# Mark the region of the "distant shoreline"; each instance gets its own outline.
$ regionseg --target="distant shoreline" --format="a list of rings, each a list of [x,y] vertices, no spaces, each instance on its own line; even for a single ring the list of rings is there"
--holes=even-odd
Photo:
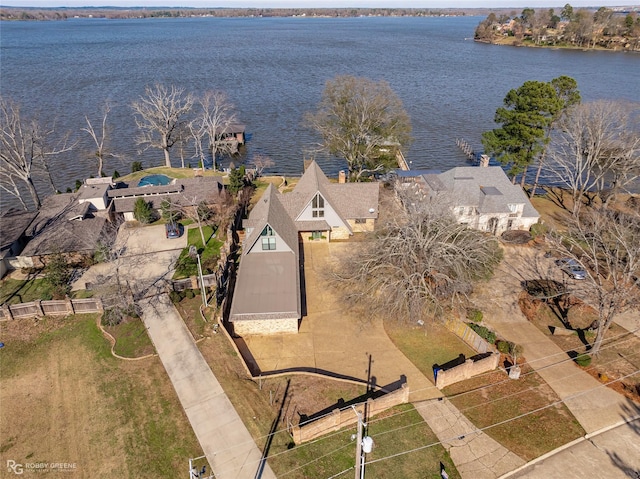
[[[478,43],[482,43],[490,45],[503,46],[507,46],[519,48],[536,48],[556,50],[592,51],[602,51],[624,53],[640,53],[640,50],[636,49],[614,48],[608,48],[597,45],[593,47],[589,47],[563,44],[559,45],[535,44],[532,42],[502,41],[498,42],[477,38],[473,40]]]
[[[214,8],[172,7],[29,7],[0,6],[0,20],[13,21],[64,20],[78,18],[125,19],[154,18],[191,18],[195,17],[234,18],[268,17],[299,18],[344,18],[367,17],[432,17],[455,16],[479,16],[486,15],[492,9],[484,8],[471,9],[453,8],[234,8],[220,7]]]

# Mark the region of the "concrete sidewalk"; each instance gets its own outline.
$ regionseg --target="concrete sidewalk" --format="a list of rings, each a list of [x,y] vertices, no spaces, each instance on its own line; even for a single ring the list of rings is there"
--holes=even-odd
[[[629,412],[632,402],[601,383],[577,366],[555,343],[524,317],[518,303],[518,295],[522,290],[521,281],[545,277],[554,273],[553,261],[543,257],[542,253],[532,248],[523,248],[505,247],[505,257],[498,273],[488,282],[479,286],[474,293],[473,300],[484,312],[484,322],[500,336],[507,340],[522,345],[527,362],[549,385],[566,405],[588,434],[618,423],[624,418],[629,418]]]
[[[244,479],[276,479],[274,474],[267,463],[262,461],[262,453],[258,448],[197,347],[186,326],[166,294],[141,300],[142,316],[150,337],[175,389],[192,427],[216,478],[221,479],[233,478]]]
[[[438,400],[433,400],[414,403],[414,406],[436,435],[450,455],[462,479],[494,479],[525,464],[524,460],[475,427],[458,409],[445,398]]]
[[[640,441],[638,437],[640,433],[640,418],[603,431],[586,438],[582,438],[549,453],[505,475],[500,478],[555,479],[582,479],[586,477],[598,477],[610,479],[619,479],[640,478]]]

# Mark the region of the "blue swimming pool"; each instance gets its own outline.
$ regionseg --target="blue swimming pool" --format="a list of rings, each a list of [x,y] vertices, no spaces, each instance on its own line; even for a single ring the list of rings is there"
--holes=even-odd
[[[172,180],[171,178],[165,175],[159,174],[149,175],[144,177],[140,179],[137,186],[139,187],[148,186],[162,186],[170,184]]]

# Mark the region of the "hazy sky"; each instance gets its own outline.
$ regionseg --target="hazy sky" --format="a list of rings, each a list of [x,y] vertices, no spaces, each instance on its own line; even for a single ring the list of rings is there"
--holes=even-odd
[[[65,6],[69,7],[88,6],[172,6],[205,7],[209,8],[218,7],[227,7],[246,8],[251,7],[276,8],[332,7],[337,8],[360,7],[368,7],[387,8],[392,7],[415,8],[465,8],[480,7],[511,8],[520,9],[526,7],[538,8],[545,7],[561,8],[567,1],[561,0],[556,3],[551,0],[532,0],[528,1],[520,0],[459,0],[455,2],[443,0],[425,0],[421,1],[401,0],[260,0],[4,0],[0,0],[1,5],[14,6],[29,6],[40,7]],[[620,6],[619,2],[603,0],[568,1],[573,7],[596,6]]]

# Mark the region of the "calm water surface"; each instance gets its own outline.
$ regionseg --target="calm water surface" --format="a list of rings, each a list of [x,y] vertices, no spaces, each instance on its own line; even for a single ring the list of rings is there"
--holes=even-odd
[[[21,103],[25,112],[36,112],[43,118],[56,118],[58,130],[71,131],[81,142],[74,153],[57,158],[53,171],[56,187],[63,190],[77,179],[95,173],[95,166],[86,160],[91,149],[88,137],[80,132],[86,115],[99,122],[101,105],[108,99],[112,102],[110,151],[126,156],[125,162],[110,160],[104,171],[128,173],[131,161],[141,160],[145,166],[162,164],[162,155],[156,151],[138,152],[134,140],[136,129],[129,104],[143,94],[145,86],[158,82],[180,86],[197,94],[215,88],[227,92],[250,136],[244,157],[249,159],[256,151],[270,156],[276,163],[273,173],[300,174],[303,155],[318,139],[301,125],[303,114],[317,107],[325,82],[340,73],[386,80],[403,101],[411,117],[415,141],[405,155],[415,167],[446,169],[466,163],[454,139],[463,137],[479,149],[481,132],[494,127],[493,114],[509,89],[518,87],[526,80],[548,81],[563,74],[576,78],[584,100],[621,99],[640,102],[640,55],[627,53],[570,51],[492,46],[470,41],[479,18],[353,18],[345,19],[271,18],[216,19],[208,18],[119,20],[81,19],[58,22],[3,22],[0,26],[1,93]],[[334,175],[343,165],[339,161],[320,157],[321,166]],[[179,164],[177,151],[172,153],[175,166]]]

